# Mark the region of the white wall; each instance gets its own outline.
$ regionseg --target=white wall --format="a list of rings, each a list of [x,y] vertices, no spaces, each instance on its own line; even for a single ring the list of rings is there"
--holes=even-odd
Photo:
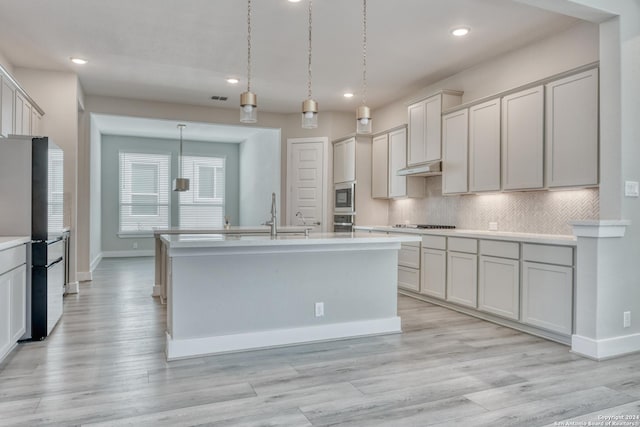
[[[45,112],[41,124],[42,135],[48,136],[59,146],[64,150],[64,199],[65,207],[64,218],[65,224],[71,227],[70,252],[70,283],[76,282],[77,260],[77,243],[78,239],[77,218],[78,190],[77,192],[78,168],[78,76],[69,72],[61,72],[18,68],[14,68],[14,74],[17,80],[34,100]]]
[[[254,226],[265,222],[268,218],[270,210],[272,192],[276,192],[279,199],[281,198],[280,149],[280,131],[273,129],[259,132],[240,144],[239,152],[240,164],[240,211],[239,226]],[[284,212],[280,211],[278,215],[280,223],[284,224]],[[238,224],[237,218],[230,221],[234,224]]]

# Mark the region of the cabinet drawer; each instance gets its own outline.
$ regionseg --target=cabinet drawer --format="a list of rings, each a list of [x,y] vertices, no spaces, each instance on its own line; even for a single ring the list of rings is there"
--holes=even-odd
[[[24,244],[11,248],[0,251],[0,274],[4,273],[21,265],[26,262],[26,249]]]
[[[418,292],[420,288],[420,270],[401,266],[398,266],[398,287]]]
[[[413,242],[409,243],[402,243],[401,248],[398,254],[398,265],[401,266],[413,268],[418,269],[420,268],[420,246],[419,242],[414,243]]]
[[[468,238],[462,238],[448,237],[448,247],[449,251],[477,254],[477,240]]]
[[[485,255],[499,257],[503,258],[518,259],[519,257],[519,244],[515,242],[493,241],[491,240],[480,240],[480,254]]]
[[[537,245],[531,244],[523,244],[523,260],[543,263],[569,266],[573,266],[573,248],[565,246]]]
[[[446,250],[446,237],[442,236],[422,236],[422,244],[423,248],[437,249],[442,250]]]

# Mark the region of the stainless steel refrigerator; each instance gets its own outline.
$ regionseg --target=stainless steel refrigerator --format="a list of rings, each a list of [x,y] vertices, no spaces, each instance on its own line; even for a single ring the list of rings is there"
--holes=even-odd
[[[12,136],[0,140],[0,235],[23,235],[32,236],[28,258],[31,268],[31,273],[27,285],[27,331],[23,339],[42,340],[50,334],[62,315],[65,278],[64,246],[67,233],[63,225],[64,201],[63,183],[64,157],[63,150],[46,137],[31,137]]]

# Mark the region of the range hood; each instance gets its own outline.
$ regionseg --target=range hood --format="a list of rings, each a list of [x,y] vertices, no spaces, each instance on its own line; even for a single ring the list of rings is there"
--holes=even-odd
[[[442,161],[438,160],[418,165],[404,168],[397,171],[395,175],[402,176],[419,176],[424,177],[440,175],[442,174],[441,167],[441,162]]]

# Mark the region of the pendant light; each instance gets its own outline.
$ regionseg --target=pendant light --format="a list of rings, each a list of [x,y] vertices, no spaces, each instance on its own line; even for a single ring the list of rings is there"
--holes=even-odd
[[[372,122],[370,108],[366,104],[367,87],[366,76],[366,71],[367,65],[366,61],[367,33],[367,0],[363,0],[363,10],[362,57],[363,68],[362,87],[362,105],[357,108],[356,115],[357,126],[356,127],[356,133],[365,134],[370,134],[372,131]]]
[[[251,0],[248,0],[247,23],[247,43],[248,47],[247,62],[247,91],[242,93],[240,96],[240,122],[245,123],[257,123],[257,95],[251,92]]]
[[[302,104],[302,128],[309,129],[317,128],[318,120],[318,105],[316,101],[312,99],[312,0],[309,0],[308,17],[309,21],[308,26],[308,43],[309,41],[308,50],[308,97]]]
[[[187,126],[184,124],[178,124],[177,126],[180,132],[179,154],[178,161],[179,161],[178,168],[178,177],[174,179],[173,184],[173,191],[180,191],[178,192],[188,191],[190,186],[189,178],[182,178],[183,166],[183,156],[182,152],[183,146],[183,129]]]

